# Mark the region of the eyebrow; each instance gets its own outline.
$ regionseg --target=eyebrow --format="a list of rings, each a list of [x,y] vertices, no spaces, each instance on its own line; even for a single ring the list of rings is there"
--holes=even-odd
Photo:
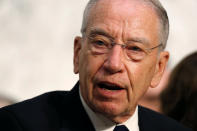
[[[95,28],[95,29],[90,30],[89,36],[92,37],[96,36],[97,35],[101,35],[107,37],[112,40],[116,39],[108,33],[102,29]],[[141,43],[142,44],[146,45],[150,45],[150,43],[148,39],[140,37],[133,37],[128,39],[127,39],[126,43],[133,42]]]
[[[131,38],[130,38],[126,41],[129,42],[135,42],[140,43],[146,45],[150,45],[149,39],[148,41],[146,38],[138,37],[133,37]]]
[[[101,35],[109,38],[112,40],[114,40],[114,37],[113,37],[105,31],[102,29],[92,29],[89,34],[92,38],[93,37],[97,35]]]

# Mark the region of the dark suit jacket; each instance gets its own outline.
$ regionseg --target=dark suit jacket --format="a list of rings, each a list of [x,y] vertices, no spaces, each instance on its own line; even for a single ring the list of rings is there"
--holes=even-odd
[[[79,93],[78,84],[70,91],[59,91],[47,93],[29,100],[6,107],[0,109],[0,131],[93,131],[95,130],[89,118],[84,109],[80,100]],[[191,131],[184,127],[173,120],[159,114],[148,109],[144,108],[140,106],[139,109],[139,123],[140,131]]]

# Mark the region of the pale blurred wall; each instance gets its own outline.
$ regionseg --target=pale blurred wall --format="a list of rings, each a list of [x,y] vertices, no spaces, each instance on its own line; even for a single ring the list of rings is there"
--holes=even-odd
[[[80,35],[80,31],[83,10],[88,0],[0,0],[0,92],[16,98],[17,100],[21,100],[32,97],[47,91],[56,90],[67,90],[71,89],[79,77],[73,73],[73,63],[72,59],[73,55],[73,40],[76,35]]]
[[[197,0],[161,0],[168,13],[170,22],[170,34],[168,42],[167,49],[168,50],[170,51],[170,68],[172,68],[186,55],[187,55],[192,52],[197,51]]]
[[[70,90],[78,79],[78,76],[73,74],[73,63],[72,59],[73,55],[73,40],[76,35],[80,35],[80,30],[83,10],[88,0],[0,0],[0,91],[1,93],[16,99],[20,101],[40,94],[48,91],[57,90]],[[197,38],[196,34],[197,26],[197,15],[196,11],[197,7],[197,0],[161,0],[167,10],[169,15],[171,28],[170,33],[170,37],[167,48],[171,52],[170,65],[171,68],[181,59],[187,54],[197,49]]]

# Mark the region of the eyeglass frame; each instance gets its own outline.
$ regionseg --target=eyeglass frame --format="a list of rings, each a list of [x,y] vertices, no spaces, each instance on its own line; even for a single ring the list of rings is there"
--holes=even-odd
[[[125,50],[124,52],[124,49],[128,49],[127,46],[128,48],[128,44],[121,44],[114,42],[115,41],[110,38],[105,37],[111,41],[110,44],[107,44],[111,46],[109,47],[110,46],[106,46],[107,51],[105,52],[106,51],[102,52],[96,52],[99,53],[104,54],[108,54],[109,51],[116,45],[122,46],[120,47],[123,49],[124,54],[125,54],[127,59],[132,60],[136,60],[134,58],[130,58],[128,54],[128,52],[127,54]],[[141,49],[142,50],[146,50],[143,52],[147,55],[151,51],[157,48],[162,47],[163,47],[163,44],[161,43],[153,47],[149,48]],[[87,40],[93,40],[95,39],[91,36],[84,35],[89,39]],[[141,61],[144,57],[140,59]],[[92,43],[91,45],[93,45]],[[91,48],[90,50],[92,50]],[[137,61],[137,58],[136,59]]]

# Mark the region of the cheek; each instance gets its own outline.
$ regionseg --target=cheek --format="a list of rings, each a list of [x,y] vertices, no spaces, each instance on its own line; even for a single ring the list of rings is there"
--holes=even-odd
[[[90,51],[86,50],[87,51],[83,50],[85,51],[81,52],[79,60],[79,71],[80,83],[81,89],[83,94],[87,94],[83,96],[86,97],[90,97],[86,99],[90,99],[92,98],[94,82],[94,79],[97,73],[102,65],[102,59],[99,59],[101,58],[93,55],[92,55]]]
[[[86,79],[88,79],[92,81],[93,81],[94,78],[97,73],[103,64],[103,60],[100,58],[96,56],[91,55],[91,53],[89,52],[84,53],[83,55],[81,55],[79,67],[80,72],[81,76],[80,74],[81,77],[86,77]]]
[[[145,93],[149,86],[151,82],[154,72],[153,66],[147,63],[133,63],[128,66],[127,67],[128,76],[130,81],[131,88],[129,88],[129,101],[138,101],[138,98],[139,100],[144,93]]]

